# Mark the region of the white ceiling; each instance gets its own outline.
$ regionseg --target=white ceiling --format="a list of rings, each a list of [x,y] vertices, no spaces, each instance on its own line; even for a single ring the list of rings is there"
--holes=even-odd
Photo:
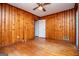
[[[74,8],[75,3],[52,3],[48,5],[44,6],[44,7],[46,10],[46,12],[42,11],[37,9],[38,10],[33,10],[33,8],[37,7],[37,4],[35,3],[9,3],[9,4],[22,9],[36,15],[39,16],[39,17],[48,15],[59,12],[69,9]]]

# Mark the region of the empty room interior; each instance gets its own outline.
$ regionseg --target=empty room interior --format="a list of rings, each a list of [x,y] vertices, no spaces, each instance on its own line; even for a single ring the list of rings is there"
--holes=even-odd
[[[79,20],[79,4],[75,3],[0,3],[0,55],[3,56],[79,56],[79,22],[78,24]]]

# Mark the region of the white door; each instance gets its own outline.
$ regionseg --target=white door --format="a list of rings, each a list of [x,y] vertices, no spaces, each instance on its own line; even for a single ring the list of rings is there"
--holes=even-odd
[[[35,36],[39,36],[39,21],[35,21]]]
[[[45,37],[46,32],[45,34],[45,26],[46,28],[45,24],[46,26],[46,21],[44,20],[39,20],[39,37]]]

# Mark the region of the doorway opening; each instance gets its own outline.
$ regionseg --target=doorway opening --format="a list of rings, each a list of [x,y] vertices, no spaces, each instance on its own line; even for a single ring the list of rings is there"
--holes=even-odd
[[[35,21],[35,37],[39,37],[44,38],[46,37],[46,21],[44,20],[39,20]]]

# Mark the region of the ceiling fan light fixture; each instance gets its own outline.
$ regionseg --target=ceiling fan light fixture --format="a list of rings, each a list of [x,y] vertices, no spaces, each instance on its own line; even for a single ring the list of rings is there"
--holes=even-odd
[[[40,5],[38,9],[38,10],[42,10],[43,9]]]

